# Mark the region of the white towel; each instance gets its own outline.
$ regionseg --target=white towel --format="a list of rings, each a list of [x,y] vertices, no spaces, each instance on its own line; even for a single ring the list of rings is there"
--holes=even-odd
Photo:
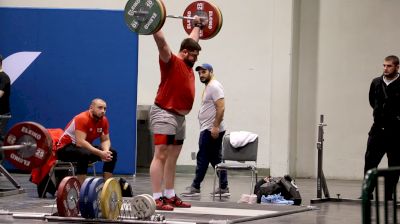
[[[231,132],[230,135],[230,144],[235,148],[242,147],[248,144],[249,143],[253,142],[257,139],[258,135],[250,132],[244,131],[238,131],[236,132]]]

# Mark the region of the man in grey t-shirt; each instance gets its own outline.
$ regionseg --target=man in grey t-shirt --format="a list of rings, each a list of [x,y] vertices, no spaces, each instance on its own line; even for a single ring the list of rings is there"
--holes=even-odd
[[[199,150],[197,154],[197,158],[196,175],[190,187],[188,187],[188,192],[181,194],[184,196],[195,196],[200,195],[200,185],[204,178],[210,162],[213,167],[222,161],[221,149],[222,143],[222,139],[225,133],[225,129],[223,121],[225,106],[223,86],[214,78],[213,67],[209,64],[202,64],[201,66],[197,66],[195,70],[199,72],[200,81],[205,84],[205,88],[201,97],[201,105],[198,117],[200,125]],[[221,171],[219,176],[221,189],[217,189],[216,191],[211,193],[217,196],[228,196],[230,195],[229,191],[226,171]]]

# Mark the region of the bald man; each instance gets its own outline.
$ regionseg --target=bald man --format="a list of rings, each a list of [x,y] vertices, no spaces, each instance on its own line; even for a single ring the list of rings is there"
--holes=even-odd
[[[97,161],[103,161],[103,175],[106,180],[112,176],[117,159],[117,153],[115,149],[111,148],[111,143],[109,135],[109,122],[105,115],[107,106],[104,100],[97,98],[92,100],[89,109],[75,116],[67,125],[57,145],[57,156],[60,161],[77,162],[77,177],[81,184],[83,183],[86,177],[89,163]],[[91,143],[98,138],[100,139],[100,146],[95,146]]]

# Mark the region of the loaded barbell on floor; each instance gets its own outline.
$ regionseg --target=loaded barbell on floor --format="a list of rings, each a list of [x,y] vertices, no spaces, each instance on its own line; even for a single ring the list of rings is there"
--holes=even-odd
[[[35,122],[20,122],[11,127],[5,136],[4,141],[4,145],[0,147],[0,152],[4,151],[5,159],[17,168],[21,170],[29,171],[35,168],[40,167],[45,164],[48,158],[52,152],[53,141],[50,134],[48,130],[41,125]]]
[[[124,13],[125,21],[130,30],[140,35],[149,35],[155,33],[160,30],[163,26],[167,17],[172,18],[182,19],[182,24],[187,34],[188,33],[189,35],[195,26],[193,22],[194,18],[196,15],[207,20],[208,22],[203,28],[200,33],[200,39],[209,39],[215,37],[222,27],[223,17],[222,19],[222,14],[219,8],[213,4],[206,1],[197,1],[190,4],[185,10],[182,16],[166,15],[166,9],[163,0],[129,0],[126,4]]]
[[[68,176],[63,179],[58,187],[56,202],[58,215],[65,217],[78,217],[80,212],[81,218],[92,219],[97,219],[101,221],[101,219],[111,220],[124,219],[142,219],[160,221],[166,220],[164,216],[159,214],[155,214],[156,206],[155,202],[152,196],[147,194],[138,195],[133,197],[122,197],[121,186],[119,182],[114,178],[110,178],[105,181],[102,177],[87,177],[81,186],[78,180],[76,177]]]

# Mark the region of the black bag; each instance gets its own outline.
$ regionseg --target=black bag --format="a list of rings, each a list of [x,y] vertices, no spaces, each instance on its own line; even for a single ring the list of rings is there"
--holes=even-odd
[[[119,181],[119,185],[120,183],[122,193],[122,197],[133,197],[133,191],[131,186],[124,178],[120,178]]]
[[[268,196],[269,195],[279,194],[279,193],[287,200],[292,200],[294,201],[294,205],[300,205],[301,203],[301,198],[300,193],[297,186],[295,184],[293,179],[288,175],[283,176],[285,177],[271,177],[267,178],[267,182],[264,178],[257,182],[253,193],[257,195],[257,203],[260,203],[262,195]]]

